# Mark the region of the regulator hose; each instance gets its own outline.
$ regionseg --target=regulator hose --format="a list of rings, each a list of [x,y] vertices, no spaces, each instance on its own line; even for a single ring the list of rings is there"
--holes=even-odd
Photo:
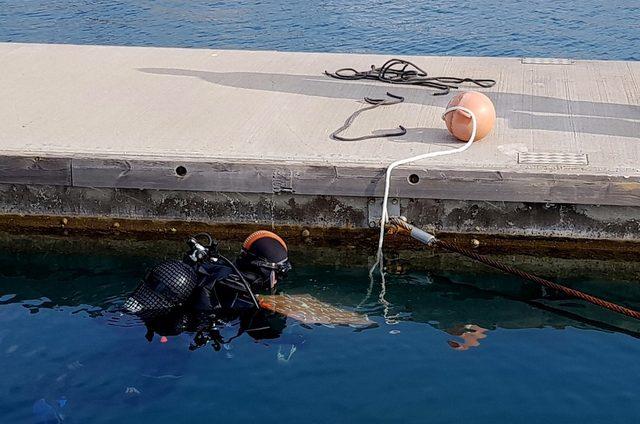
[[[239,271],[235,264],[223,255],[219,255],[219,258],[226,262],[234,271],[238,276],[242,282],[245,288],[249,294],[256,309],[260,309],[259,303],[249,283],[245,278],[243,274]]]

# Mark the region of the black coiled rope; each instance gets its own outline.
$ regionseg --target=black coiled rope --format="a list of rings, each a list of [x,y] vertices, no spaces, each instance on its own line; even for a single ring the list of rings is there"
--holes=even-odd
[[[364,101],[370,105],[356,111],[351,115],[347,119],[343,125],[332,133],[330,137],[333,139],[341,141],[357,141],[375,138],[401,136],[407,133],[404,126],[399,125],[397,131],[383,133],[372,135],[368,135],[356,137],[346,137],[338,135],[351,126],[357,116],[358,116],[363,112],[374,109],[381,106],[392,105],[404,102],[404,97],[395,95],[388,92],[386,94],[391,99],[380,99],[365,97]]]
[[[375,80],[392,84],[399,84],[421,86],[433,88],[440,90],[433,95],[448,95],[451,89],[457,89],[462,83],[471,83],[483,88],[489,88],[495,85],[496,81],[492,79],[482,79],[451,77],[447,76],[441,77],[434,77],[428,76],[427,72],[422,69],[413,63],[406,60],[394,58],[387,61],[380,67],[372,65],[370,70],[364,71],[358,71],[352,68],[341,68],[332,73],[325,70],[325,74],[336,79],[347,80]]]

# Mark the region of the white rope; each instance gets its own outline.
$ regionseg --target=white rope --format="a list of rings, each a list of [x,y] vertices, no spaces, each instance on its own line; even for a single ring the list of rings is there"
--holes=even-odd
[[[385,231],[385,225],[389,218],[387,209],[391,178],[391,173],[396,167],[420,160],[430,158],[459,153],[463,152],[469,148],[475,140],[477,129],[477,120],[475,115],[470,109],[460,106],[454,106],[445,110],[442,116],[443,120],[447,114],[457,110],[465,112],[471,117],[472,123],[472,130],[469,140],[462,146],[458,148],[433,152],[423,154],[396,161],[389,165],[386,171],[384,196],[382,206],[382,215],[380,225],[379,241],[378,245],[377,258],[376,262],[371,269],[370,274],[374,271],[377,266],[380,266],[380,271],[383,276],[383,247]],[[385,288],[383,283],[380,300],[385,306],[386,302],[384,298]]]

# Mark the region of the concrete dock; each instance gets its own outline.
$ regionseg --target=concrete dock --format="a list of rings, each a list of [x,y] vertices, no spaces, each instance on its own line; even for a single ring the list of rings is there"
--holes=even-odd
[[[422,87],[394,86],[372,81],[338,81],[322,74],[348,66],[362,71],[391,57],[368,55],[0,43],[0,214],[6,218],[39,217],[146,219],[301,226],[307,228],[369,228],[379,216],[385,166],[397,159],[460,145],[448,133],[440,117],[451,96],[432,96],[435,91]],[[493,99],[498,117],[493,133],[463,154],[433,159],[397,169],[391,184],[394,210],[422,226],[445,232],[640,241],[640,62],[552,60],[529,58],[407,57],[434,76],[493,78],[498,83],[491,89],[478,89]],[[363,113],[345,135],[359,136],[405,126],[407,135],[343,143],[328,136],[362,105],[363,96],[382,97],[388,91],[405,97],[404,103]]]

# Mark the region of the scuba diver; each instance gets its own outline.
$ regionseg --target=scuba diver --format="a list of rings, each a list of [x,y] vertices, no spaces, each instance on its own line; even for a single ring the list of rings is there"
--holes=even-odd
[[[191,331],[196,333],[189,349],[194,350],[211,342],[214,349],[219,351],[221,346],[245,332],[257,340],[278,338],[286,324],[286,316],[261,308],[256,293],[273,294],[279,281],[285,278],[291,267],[288,257],[288,249],[285,241],[273,232],[263,230],[252,233],[244,242],[239,255],[233,263],[218,252],[217,243],[209,234],[204,233],[193,236],[187,242],[189,249],[181,261],[175,260],[163,262],[152,269],[123,305],[124,311],[141,317],[147,326],[147,339],[151,341],[155,333],[162,336],[177,335],[184,331]],[[239,324],[239,332],[228,340],[223,339],[219,329],[233,322]],[[206,244],[199,243],[202,238],[208,239]]]

